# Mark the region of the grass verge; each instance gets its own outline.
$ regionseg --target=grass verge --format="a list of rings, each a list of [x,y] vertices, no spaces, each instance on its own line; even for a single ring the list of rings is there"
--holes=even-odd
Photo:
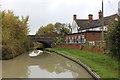
[[[76,58],[81,61],[87,65],[95,72],[99,75],[100,75],[101,78],[118,78],[119,74],[118,73],[120,70],[118,67],[118,60],[115,58],[109,55],[96,53],[91,52],[82,50],[72,49],[57,48],[46,48],[46,49],[58,52],[60,52],[73,57]]]

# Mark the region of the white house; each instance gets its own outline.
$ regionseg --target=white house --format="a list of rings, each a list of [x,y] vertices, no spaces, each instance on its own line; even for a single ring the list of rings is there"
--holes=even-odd
[[[91,14],[88,15],[88,19],[77,19],[77,15],[73,15],[72,31],[72,33],[75,33],[89,31],[102,31],[102,14],[101,9],[98,13],[98,17],[100,18],[93,20],[93,15]],[[104,17],[104,25],[103,30],[106,31],[108,30],[108,25],[112,18],[114,18],[118,15],[116,14],[115,14],[108,16]]]

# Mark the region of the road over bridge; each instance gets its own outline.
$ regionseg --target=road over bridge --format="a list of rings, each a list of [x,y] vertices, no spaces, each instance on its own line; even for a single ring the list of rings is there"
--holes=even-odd
[[[38,42],[43,43],[43,45],[46,47],[53,47],[51,45],[53,41],[57,38],[59,38],[57,36],[49,35],[41,36],[43,35],[29,35],[29,37],[30,41],[34,42]]]

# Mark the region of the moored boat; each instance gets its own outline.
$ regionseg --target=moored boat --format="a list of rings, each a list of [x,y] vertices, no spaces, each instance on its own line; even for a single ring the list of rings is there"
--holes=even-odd
[[[29,55],[31,57],[35,57],[39,55],[44,51],[41,50],[36,50],[32,51]]]

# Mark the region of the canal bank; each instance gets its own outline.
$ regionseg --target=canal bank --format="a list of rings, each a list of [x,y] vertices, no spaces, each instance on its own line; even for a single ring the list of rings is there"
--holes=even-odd
[[[7,60],[12,59],[20,55],[29,51],[31,50],[29,48],[25,46],[25,47],[18,49],[20,48],[14,49],[10,48],[13,46],[9,46],[1,45],[1,50],[2,54],[1,52],[2,57],[0,57],[0,60]]]
[[[0,53],[1,55],[0,60],[8,60],[13,59],[21,55],[22,54],[27,53],[25,52],[29,52],[35,49],[33,47],[32,43],[30,43],[32,46],[31,47],[27,46],[21,47],[23,48],[18,48],[14,49],[10,48],[13,46],[8,45],[10,46],[1,45],[0,48],[2,53]]]
[[[2,57],[0,58],[0,60],[10,60],[10,59],[13,59],[21,55],[20,55],[30,51],[30,50],[25,50],[20,52],[16,52],[16,54],[13,54],[12,52],[9,52],[9,50],[6,49],[2,49]],[[5,50],[6,50],[6,53]],[[8,53],[7,53],[8,52]]]
[[[47,48],[47,50],[51,50],[50,51],[62,53],[66,55],[71,57],[72,55],[72,57],[81,61],[90,67],[92,70],[93,71],[100,75],[101,79],[102,78],[113,80],[118,80],[119,76],[118,72],[120,71],[119,67],[118,66],[118,60],[113,57],[109,56],[111,55],[104,54],[100,54],[87,51],[81,50],[70,49],[58,48]]]
[[[81,66],[73,61],[66,58],[57,54],[51,53],[43,53],[36,57],[30,57],[29,54],[31,53],[24,53],[19,56],[14,58],[14,59],[7,60],[3,60],[2,63],[2,71],[3,69],[2,76],[4,78],[85,78],[92,79],[92,76]]]
[[[46,49],[45,50],[45,51],[52,52],[58,54],[67,58],[77,63],[83,67],[86,71],[88,71],[89,74],[96,80],[100,80],[100,76],[93,71],[92,70],[92,69],[79,60],[71,56],[63,54],[64,53],[57,52],[52,50]]]

